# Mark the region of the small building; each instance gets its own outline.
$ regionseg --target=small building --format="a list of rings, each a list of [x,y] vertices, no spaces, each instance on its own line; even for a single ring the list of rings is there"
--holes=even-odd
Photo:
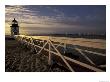
[[[19,27],[18,23],[15,19],[14,17],[14,20],[12,22],[10,28],[11,26],[11,36],[18,35],[19,35]]]

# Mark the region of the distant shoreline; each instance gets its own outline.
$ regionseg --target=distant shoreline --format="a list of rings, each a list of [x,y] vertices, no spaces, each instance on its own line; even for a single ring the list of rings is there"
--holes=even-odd
[[[106,41],[106,35],[104,33],[103,35],[101,34],[102,35],[96,34],[98,35],[92,34],[28,34],[28,36],[51,36],[62,37],[66,37],[77,38],[81,38],[94,39],[105,39]],[[9,35],[5,35],[5,37],[12,37]]]

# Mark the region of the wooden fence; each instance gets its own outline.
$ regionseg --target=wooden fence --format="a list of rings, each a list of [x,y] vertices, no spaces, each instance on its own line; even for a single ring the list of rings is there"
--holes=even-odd
[[[79,66],[80,66],[85,69],[92,71],[100,72],[104,72],[105,70],[100,69],[106,67],[105,63],[104,65],[98,65],[92,60],[90,60],[92,59],[85,54],[85,53],[89,53],[104,57],[106,58],[106,55],[104,53],[96,52],[98,51],[93,51],[85,49],[80,48],[76,45],[84,46],[85,47],[89,47],[101,49],[105,49],[105,42],[103,41],[99,41],[95,40],[97,41],[86,39],[77,39],[62,37],[57,37],[41,36],[31,36],[19,35],[15,35],[14,38],[19,41],[23,44],[24,44],[31,47],[31,48],[35,50],[37,54],[35,55],[38,55],[44,51],[48,52],[48,61],[49,65],[52,65],[54,57],[56,57],[56,58],[60,64],[64,66],[68,69],[73,72],[74,71],[74,66],[78,65]],[[83,56],[84,59],[86,59],[87,63],[81,61],[76,58],[72,58],[67,56],[68,55],[64,55],[67,51],[65,50],[67,46],[68,45],[72,45],[68,48],[76,51],[82,56]],[[62,51],[59,49],[63,48],[63,51]],[[76,67],[75,69],[77,69]],[[61,62],[62,61],[64,62]]]

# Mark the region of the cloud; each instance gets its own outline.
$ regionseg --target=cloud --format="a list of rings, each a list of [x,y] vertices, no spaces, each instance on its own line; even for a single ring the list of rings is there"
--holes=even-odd
[[[11,27],[9,27],[11,24],[11,20],[12,22],[13,18],[16,18],[17,19],[21,30],[21,33],[25,31],[25,32],[27,31],[31,33],[36,32],[42,33],[43,32],[47,32],[48,34],[49,30],[51,32],[57,32],[55,31],[62,32],[69,31],[74,32],[74,30],[78,31],[87,29],[89,30],[90,29],[95,29],[96,27],[99,28],[103,26],[105,26],[105,24],[106,22],[104,17],[101,18],[101,16],[95,15],[89,15],[85,16],[77,15],[70,16],[65,15],[65,13],[60,10],[56,7],[52,6],[31,6],[23,5],[25,6],[19,5],[12,6],[8,5],[7,5],[5,9],[5,13],[6,19],[5,18],[6,26],[6,32],[9,32],[9,28]],[[63,31],[62,30],[63,28]]]

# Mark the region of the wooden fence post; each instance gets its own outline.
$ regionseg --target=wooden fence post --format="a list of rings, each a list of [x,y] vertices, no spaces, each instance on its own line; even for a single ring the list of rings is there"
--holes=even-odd
[[[48,62],[49,65],[52,65],[52,53],[50,52],[51,50],[51,44],[49,42],[49,51]]]

